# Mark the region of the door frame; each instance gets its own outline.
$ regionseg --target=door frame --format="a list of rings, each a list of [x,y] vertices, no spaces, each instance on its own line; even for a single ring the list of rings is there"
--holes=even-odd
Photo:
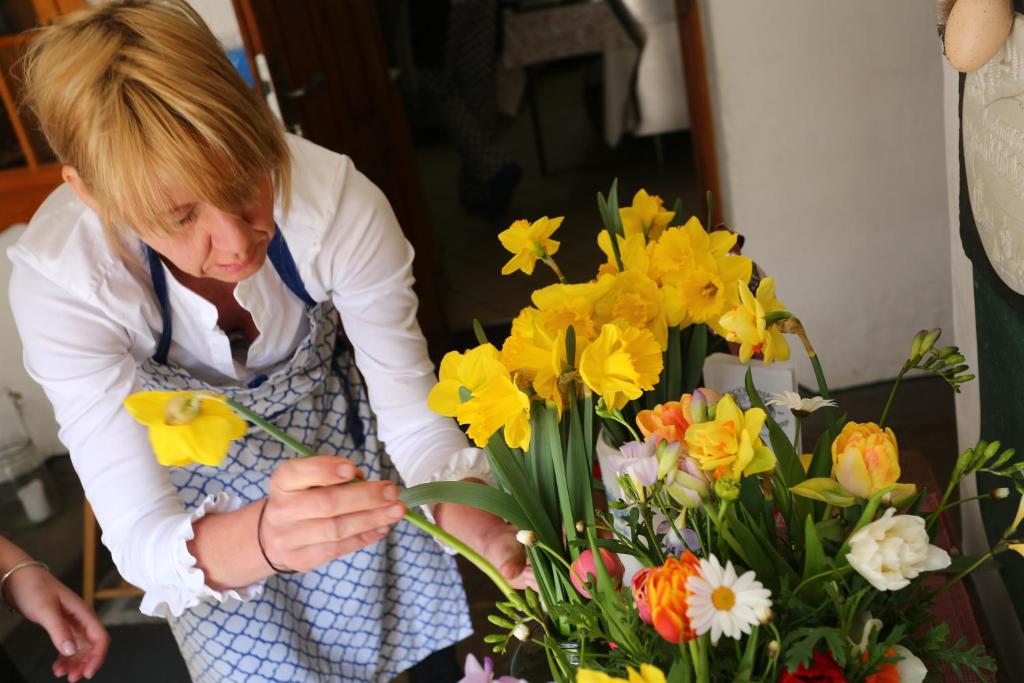
[[[721,189],[713,112],[708,77],[708,71],[703,34],[703,26],[700,8],[700,0],[675,0],[676,12],[685,81],[685,89],[691,121],[691,137],[699,187],[711,193],[713,200],[712,223],[716,224],[724,222],[724,197]],[[709,229],[713,226],[704,226]]]

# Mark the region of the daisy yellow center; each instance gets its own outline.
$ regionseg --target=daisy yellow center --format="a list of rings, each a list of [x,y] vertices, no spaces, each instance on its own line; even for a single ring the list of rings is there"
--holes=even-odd
[[[730,588],[722,586],[715,589],[711,596],[711,601],[714,607],[720,611],[730,611],[734,606],[736,602],[736,598],[735,594]]]
[[[165,405],[164,416],[166,424],[171,425],[182,425],[190,423],[200,416],[200,399],[195,396],[180,394],[171,397]]]

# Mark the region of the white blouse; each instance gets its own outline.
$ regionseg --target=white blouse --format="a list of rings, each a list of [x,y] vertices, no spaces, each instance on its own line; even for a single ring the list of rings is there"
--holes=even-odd
[[[193,537],[192,522],[206,514],[236,509],[244,503],[223,493],[193,511],[184,510],[165,469],[156,462],[144,430],[122,409],[123,398],[140,388],[136,373],[137,364],[155,352],[162,325],[140,242],[131,246],[139,263],[127,265],[105,241],[100,221],[65,184],[52,193],[33,218],[25,234],[7,252],[14,265],[10,288],[12,310],[23,342],[25,367],[52,401],[64,443],[103,531],[102,538],[122,576],[145,591],[141,611],[154,615],[178,614],[202,600],[248,599],[261,593],[262,583],[221,592],[210,589],[185,545]],[[286,215],[278,206],[274,213],[309,293],[317,302],[330,298],[338,309],[378,420],[379,434],[406,485],[474,476],[491,480],[483,452],[470,447],[455,423],[430,411],[425,400],[436,379],[416,318],[417,300],[411,288],[413,254],[384,195],[344,157],[289,135],[293,164],[291,208]],[[235,287],[235,298],[252,316],[259,333],[243,363],[233,358],[228,337],[218,326],[215,306],[177,282],[165,266],[174,329],[169,359],[207,381],[245,383],[254,373],[270,373],[288,359],[308,331],[304,305],[288,290],[268,259],[259,271]]]

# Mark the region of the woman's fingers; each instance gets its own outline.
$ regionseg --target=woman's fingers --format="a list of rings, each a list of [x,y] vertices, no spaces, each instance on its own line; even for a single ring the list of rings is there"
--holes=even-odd
[[[87,648],[80,648],[81,654],[81,673],[87,678],[91,678],[103,663],[109,647],[110,638],[108,633],[93,611],[76,595],[68,593],[62,601],[65,610],[77,623],[76,635],[87,643]]]
[[[399,491],[396,485],[389,481],[373,481],[320,487],[284,496],[279,509],[275,505],[274,518],[285,516],[295,520],[336,517],[342,515],[383,508],[398,504]]]
[[[340,456],[318,455],[304,458],[294,458],[286,461],[276,468],[271,478],[271,488],[284,492],[296,492],[315,487],[331,486],[344,483],[362,477],[354,464],[346,458]]]
[[[366,546],[383,539],[389,531],[390,526],[381,526],[342,540],[316,544],[303,547],[294,553],[295,558],[293,567],[299,571],[307,571],[342,556],[356,551]]]
[[[290,530],[286,541],[292,554],[306,547],[339,542],[370,532],[382,527],[388,528],[401,519],[405,512],[405,508],[400,502],[389,507],[347,514],[326,518],[304,520],[293,525]]]

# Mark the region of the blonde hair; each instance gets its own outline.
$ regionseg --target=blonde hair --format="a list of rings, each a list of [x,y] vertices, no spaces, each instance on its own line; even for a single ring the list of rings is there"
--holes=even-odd
[[[142,235],[151,230],[170,234],[179,228],[170,210],[168,191],[172,188],[220,209],[238,213],[253,201],[262,181],[268,178],[287,205],[292,164],[281,126],[266,104],[240,78],[202,18],[183,0],[117,0],[58,18],[52,25],[38,30],[25,55],[25,103],[34,111],[48,141],[62,163],[74,167],[99,206],[108,237],[118,239],[125,228]]]

